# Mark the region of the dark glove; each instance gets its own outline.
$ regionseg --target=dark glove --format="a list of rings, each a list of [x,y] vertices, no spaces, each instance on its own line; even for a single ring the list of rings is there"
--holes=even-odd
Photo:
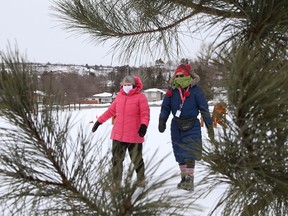
[[[214,140],[214,130],[212,125],[209,125],[207,129],[208,131],[208,135],[211,141],[213,142]]]
[[[97,121],[94,125],[92,129],[93,134],[98,128],[100,124],[101,126],[101,123]]]
[[[159,123],[158,128],[159,132],[162,133],[165,131],[166,127],[166,121],[163,119],[159,119]]]
[[[143,124],[141,124],[140,129],[139,127],[138,133],[140,137],[144,137],[147,131],[147,126]]]

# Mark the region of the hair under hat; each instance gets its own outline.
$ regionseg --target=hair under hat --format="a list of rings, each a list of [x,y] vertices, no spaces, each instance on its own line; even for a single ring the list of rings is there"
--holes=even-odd
[[[191,76],[191,70],[192,68],[190,64],[182,64],[180,65],[179,65],[176,69],[174,73],[174,77],[177,73],[183,73],[185,77],[186,76]]]

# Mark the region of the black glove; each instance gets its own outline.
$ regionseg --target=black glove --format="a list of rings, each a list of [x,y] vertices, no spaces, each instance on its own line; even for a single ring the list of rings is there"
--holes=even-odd
[[[212,125],[209,125],[207,129],[208,131],[208,135],[211,141],[213,142],[214,140],[214,130]]]
[[[97,129],[98,129],[99,125],[103,124],[97,121],[94,125],[92,129],[93,134]]]
[[[159,119],[159,123],[158,128],[159,132],[162,133],[165,131],[166,127],[166,121],[163,119]]]
[[[138,133],[140,137],[144,137],[147,131],[147,126],[143,124],[141,124],[140,129],[139,127]]]

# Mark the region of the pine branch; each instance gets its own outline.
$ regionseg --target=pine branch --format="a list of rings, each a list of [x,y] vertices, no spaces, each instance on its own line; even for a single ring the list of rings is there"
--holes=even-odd
[[[136,193],[137,187],[133,179],[134,169],[132,163],[123,176],[125,184],[122,190],[116,191],[111,187],[112,179],[110,171],[110,163],[109,148],[105,155],[101,158],[103,141],[99,140],[95,143],[91,136],[91,131],[88,136],[84,127],[78,127],[76,139],[71,137],[71,129],[74,129],[71,115],[59,110],[54,96],[47,92],[47,104],[44,104],[36,115],[33,104],[34,100],[32,92],[36,89],[32,82],[19,82],[19,76],[24,80],[31,80],[31,72],[24,60],[20,63],[17,51],[15,55],[12,51],[7,55],[2,55],[3,66],[0,75],[0,98],[2,99],[1,118],[5,124],[0,126],[0,177],[1,183],[0,187],[1,195],[0,210],[4,215],[8,213],[12,215],[101,215],[157,215],[161,213],[169,213],[177,215],[179,211],[185,211],[194,207],[191,203],[187,204],[185,196],[169,194],[165,189],[168,181],[174,178],[175,174],[167,172],[165,176],[155,177],[155,182],[141,191]],[[154,176],[162,161],[155,165],[147,164],[146,169],[148,174]]]

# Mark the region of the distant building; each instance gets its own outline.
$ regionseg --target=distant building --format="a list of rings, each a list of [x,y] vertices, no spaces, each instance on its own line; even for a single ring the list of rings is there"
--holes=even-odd
[[[35,103],[37,103],[42,104],[46,95],[43,91],[41,91],[37,90],[33,92],[33,98]]]
[[[113,101],[116,97],[116,93],[110,94],[112,93],[102,92],[104,93],[95,94],[90,97],[88,97],[81,101],[82,104],[101,104],[112,103]],[[166,92],[163,90],[155,88],[149,88],[151,89],[144,90],[143,93],[146,97],[149,103],[150,102],[154,102],[163,100],[164,97]]]
[[[147,98],[148,102],[153,102],[162,100],[164,97],[166,92],[160,89],[154,88],[149,88],[151,89],[147,89],[143,91],[143,92]]]
[[[104,93],[95,94],[90,97],[85,98],[83,102],[82,100],[82,103],[93,104],[99,104],[112,103],[112,95],[111,93],[103,92]]]

